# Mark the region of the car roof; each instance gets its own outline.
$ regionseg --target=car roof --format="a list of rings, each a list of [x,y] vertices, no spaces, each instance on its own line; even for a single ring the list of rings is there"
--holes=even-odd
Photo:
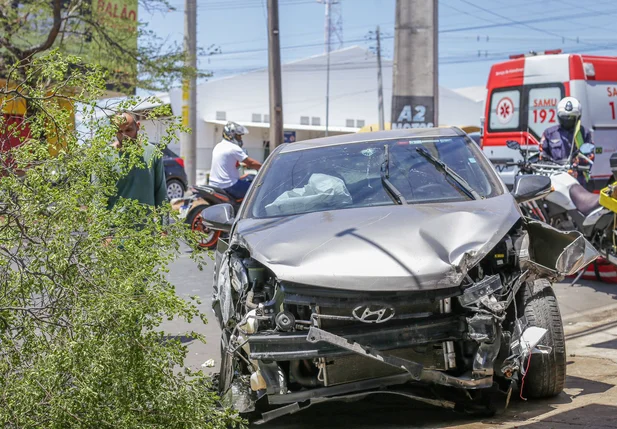
[[[281,153],[293,152],[320,147],[332,146],[342,144],[363,143],[363,142],[393,139],[398,139],[436,137],[447,137],[462,136],[466,134],[457,127],[438,127],[436,128],[425,128],[403,129],[347,134],[300,141],[286,144],[281,149]]]

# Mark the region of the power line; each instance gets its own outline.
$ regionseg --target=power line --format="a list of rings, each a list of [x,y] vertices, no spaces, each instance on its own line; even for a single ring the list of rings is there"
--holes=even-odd
[[[597,17],[598,13],[593,13],[581,14],[581,13],[549,17],[537,18],[520,21],[514,21],[506,17],[502,17],[508,20],[507,22],[500,22],[500,23],[472,26],[453,28],[440,30],[439,33],[447,33],[494,28],[500,28],[518,25],[524,25],[536,23],[546,23],[554,21],[563,20],[570,18],[576,18]],[[603,15],[607,16],[617,13],[617,9],[612,9],[603,12]],[[563,38],[561,34],[556,37]],[[478,7],[470,3],[473,7]],[[536,31],[542,31],[541,29]]]
[[[208,3],[200,3],[197,7],[198,11],[201,12],[221,11],[243,9],[254,9],[263,7],[259,3],[247,2],[243,0],[239,3],[224,2],[207,4]],[[314,1],[302,0],[291,0],[288,2],[282,2],[279,6],[290,6],[314,4]],[[169,12],[182,13],[181,6],[170,3],[171,8]]]
[[[580,41],[578,37],[575,39],[568,37],[549,31],[526,24],[525,23],[521,24],[520,21],[516,21],[509,18],[485,8],[474,4],[467,0],[459,0],[462,2],[483,11],[500,18],[505,19],[516,25],[522,25],[530,29],[560,38],[563,40],[567,39],[579,43]],[[585,43],[583,43],[589,45],[591,44]],[[590,46],[595,46],[594,44]]]
[[[550,3],[561,2],[561,0],[544,0],[542,3],[537,0],[530,0],[530,1],[519,3],[514,4],[510,1],[508,1],[507,6],[500,6],[500,11],[515,9],[520,9],[525,6],[530,5],[544,5]],[[445,18],[457,17],[460,15],[458,13],[454,14],[440,15],[440,19]],[[440,6],[444,6],[452,8],[452,6],[444,2],[444,0],[440,0]],[[477,19],[479,17],[473,17]],[[499,4],[504,4],[503,2]]]
[[[530,23],[541,22],[545,23],[564,19],[567,17],[576,17],[580,18],[585,16],[585,14],[569,15],[565,15],[522,21],[515,21],[497,14],[496,15],[508,20],[508,22],[477,26],[471,26],[440,30],[439,33],[443,34],[481,29],[519,25],[530,26],[526,25]],[[267,48],[260,48],[256,49],[251,49],[231,51],[222,51],[219,55],[225,55],[251,53],[262,52],[267,52]],[[322,46],[322,43],[312,43],[308,44],[303,44],[281,47],[281,49],[296,49],[300,48]],[[538,29],[537,30],[552,36],[563,40],[566,36]],[[365,42],[365,39],[353,39],[345,41],[349,43],[356,43]],[[603,15],[612,15],[617,13],[617,9],[605,11]],[[573,41],[578,41],[580,43],[586,39],[567,37],[566,39]],[[393,36],[382,35],[382,40],[387,39],[393,39]],[[597,46],[597,43],[585,42],[588,46]],[[508,40],[516,39],[516,37],[507,37]],[[535,27],[530,27],[535,30]],[[532,39],[537,41],[537,38]]]
[[[510,52],[504,52],[490,53],[485,57],[478,57],[474,52],[467,55],[449,56],[440,57],[439,61],[439,65],[451,65],[488,62],[503,60],[507,60],[510,55],[521,53],[518,51],[512,51]],[[367,62],[347,62],[343,63],[336,63],[330,66],[331,70],[338,71],[367,70],[372,70],[377,68],[377,63]],[[323,64],[298,64],[296,65],[283,65],[283,73],[289,73],[323,71],[327,67]],[[608,50],[617,50],[617,42],[612,46],[606,46],[581,49],[577,46],[562,48],[564,53],[587,53]],[[253,67],[251,68],[231,68],[219,69],[218,72],[242,73],[264,71],[264,67]]]
[[[490,20],[470,13],[461,9],[459,9],[446,3],[443,3],[442,5],[457,12],[459,12],[456,16],[460,16],[459,14],[463,14],[469,16],[470,16],[475,19],[479,19],[483,21],[489,22],[494,24],[495,22],[494,20]],[[453,16],[455,15],[451,15],[449,16]],[[446,17],[441,17],[444,18]]]

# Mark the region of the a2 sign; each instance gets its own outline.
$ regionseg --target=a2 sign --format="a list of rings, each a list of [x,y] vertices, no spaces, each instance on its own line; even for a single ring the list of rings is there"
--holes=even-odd
[[[436,122],[434,115],[434,97],[430,96],[393,96],[392,111],[392,118],[397,118],[392,123],[392,129],[421,128],[432,128]]]

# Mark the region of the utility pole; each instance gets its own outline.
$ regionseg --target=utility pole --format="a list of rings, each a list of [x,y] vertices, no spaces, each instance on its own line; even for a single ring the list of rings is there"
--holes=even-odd
[[[326,85],[326,121],[325,136],[329,136],[329,98],[330,76],[330,63],[331,41],[332,28],[331,23],[331,0],[325,0],[326,8],[326,50],[327,62]]]
[[[399,128],[422,128],[438,126],[438,24],[437,20],[438,14],[437,0],[396,0],[395,46],[393,70],[393,90],[391,112],[392,129]]]
[[[184,78],[182,88],[182,119],[183,125],[191,128],[191,133],[184,133],[180,136],[181,150],[181,155],[185,162],[185,168],[189,185],[196,184],[196,146],[197,138],[196,134],[197,130],[196,109],[196,74],[197,64],[196,15],[197,11],[196,4],[196,0],[185,0],[185,35],[184,40],[185,62],[185,66],[191,69],[191,75]]]
[[[326,72],[326,118],[325,135],[329,136],[329,100],[330,78],[330,53],[332,49],[332,40],[334,36],[338,39],[339,49],[343,47],[343,24],[342,19],[341,4],[340,0],[317,0],[317,2],[325,4],[325,51],[327,59]],[[333,25],[333,15],[336,15],[336,21]]]
[[[376,31],[377,51],[378,73],[378,99],[379,121],[379,130],[384,130],[384,117],[383,94],[382,67],[381,56],[380,33],[380,29],[377,25]]]
[[[282,94],[282,77],[280,55],[280,42],[279,25],[278,0],[268,0],[268,36],[269,70],[270,111],[270,151],[283,143],[283,117]]]

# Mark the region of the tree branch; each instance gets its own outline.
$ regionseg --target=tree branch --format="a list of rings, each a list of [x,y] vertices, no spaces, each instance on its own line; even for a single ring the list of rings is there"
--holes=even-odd
[[[62,7],[62,0],[53,0],[53,24],[49,34],[46,41],[41,44],[23,52],[22,59],[26,59],[39,52],[45,51],[51,48],[55,41],[57,37],[61,27],[62,21],[61,13]]]

